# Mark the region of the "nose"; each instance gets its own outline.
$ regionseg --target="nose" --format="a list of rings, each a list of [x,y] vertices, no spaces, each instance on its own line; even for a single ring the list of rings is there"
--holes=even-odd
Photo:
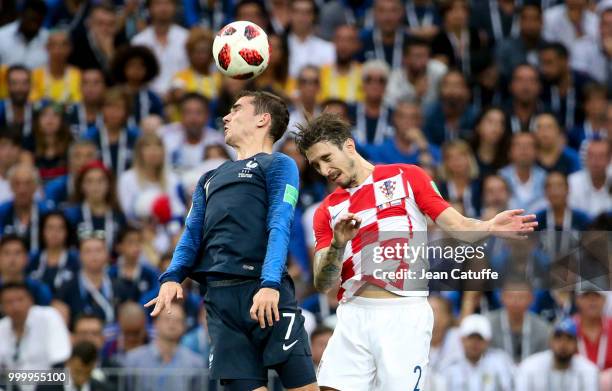
[[[223,118],[223,123],[225,124],[229,122],[230,121],[231,113],[231,112],[229,113],[225,116]]]

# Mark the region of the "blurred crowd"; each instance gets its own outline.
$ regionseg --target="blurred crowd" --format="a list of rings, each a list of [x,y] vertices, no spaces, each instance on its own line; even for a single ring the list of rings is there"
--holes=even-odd
[[[221,122],[241,89],[266,90],[285,98],[290,108],[290,129],[274,148],[295,159],[301,174],[301,185],[287,262],[305,318],[316,365],[335,325],[336,293],[318,294],[312,286],[313,213],[332,188],[309,165],[299,153],[291,134],[297,125],[324,111],[336,113],[352,124],[359,151],[374,164],[408,163],[421,165],[431,175],[444,198],[467,217],[487,219],[510,207],[536,214],[540,230],[551,232],[610,231],[612,216],[612,153],[609,135],[612,130],[612,0],[604,0],[248,0],[0,0],[0,313],[0,369],[68,367],[77,387],[87,383],[91,390],[113,389],[113,376],[104,376],[99,368],[207,368],[208,348],[201,288],[191,281],[184,281],[185,300],[169,315],[152,320],[142,306],[159,290],[158,276],[169,264],[198,178],[235,155],[224,142]],[[600,289],[537,290],[523,281],[512,281],[493,291],[433,290],[430,299],[435,315],[428,388],[432,390],[612,390],[612,295]],[[270,65],[261,76],[249,82],[224,78],[215,69],[211,46],[217,30],[232,20],[250,20],[267,30],[271,49]],[[171,378],[149,373],[142,389],[187,389],[193,385],[189,376]],[[609,254],[610,239],[597,249]]]

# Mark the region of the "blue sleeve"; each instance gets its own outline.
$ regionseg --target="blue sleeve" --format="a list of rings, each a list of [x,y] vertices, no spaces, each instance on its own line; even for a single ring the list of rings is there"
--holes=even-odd
[[[292,222],[294,217],[294,212],[298,197],[299,175],[296,163],[286,155],[276,153],[273,162],[268,168],[266,175],[266,186],[269,206],[266,225],[268,236],[268,245],[261,276],[261,286],[278,289],[285,267]]]
[[[159,278],[160,283],[171,281],[181,283],[188,275],[190,270],[197,260],[197,257],[201,243],[203,229],[205,209],[205,193],[203,183],[209,175],[205,175],[199,180],[192,198],[192,206],[186,218],[185,228],[174,251],[170,265],[167,269]]]

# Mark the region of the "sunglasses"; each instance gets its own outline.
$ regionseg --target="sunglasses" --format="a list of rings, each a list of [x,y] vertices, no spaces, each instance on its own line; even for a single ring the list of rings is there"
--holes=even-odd
[[[375,82],[381,84],[386,84],[387,82],[387,78],[383,77],[379,77],[368,76],[364,77],[364,82],[367,83],[371,83]]]
[[[81,241],[91,239],[105,240],[106,239],[106,235],[105,231],[101,230],[82,229],[78,231],[78,237],[79,241]]]
[[[319,79],[310,78],[312,79],[305,78],[301,78],[297,81],[301,84],[307,84],[318,85],[319,83]]]

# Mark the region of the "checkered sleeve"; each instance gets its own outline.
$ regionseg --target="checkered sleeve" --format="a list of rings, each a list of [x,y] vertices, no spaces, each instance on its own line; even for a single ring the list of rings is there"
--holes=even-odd
[[[333,231],[330,224],[331,220],[331,216],[327,207],[328,203],[325,201],[323,201],[316,211],[313,218],[313,227],[315,238],[315,250],[318,251],[324,248],[329,247],[333,238]]]
[[[441,213],[450,206],[448,202],[443,199],[439,192],[435,183],[423,169],[415,165],[406,165],[404,166],[406,178],[413,189],[415,200],[420,210],[427,214],[434,222],[439,215]]]

